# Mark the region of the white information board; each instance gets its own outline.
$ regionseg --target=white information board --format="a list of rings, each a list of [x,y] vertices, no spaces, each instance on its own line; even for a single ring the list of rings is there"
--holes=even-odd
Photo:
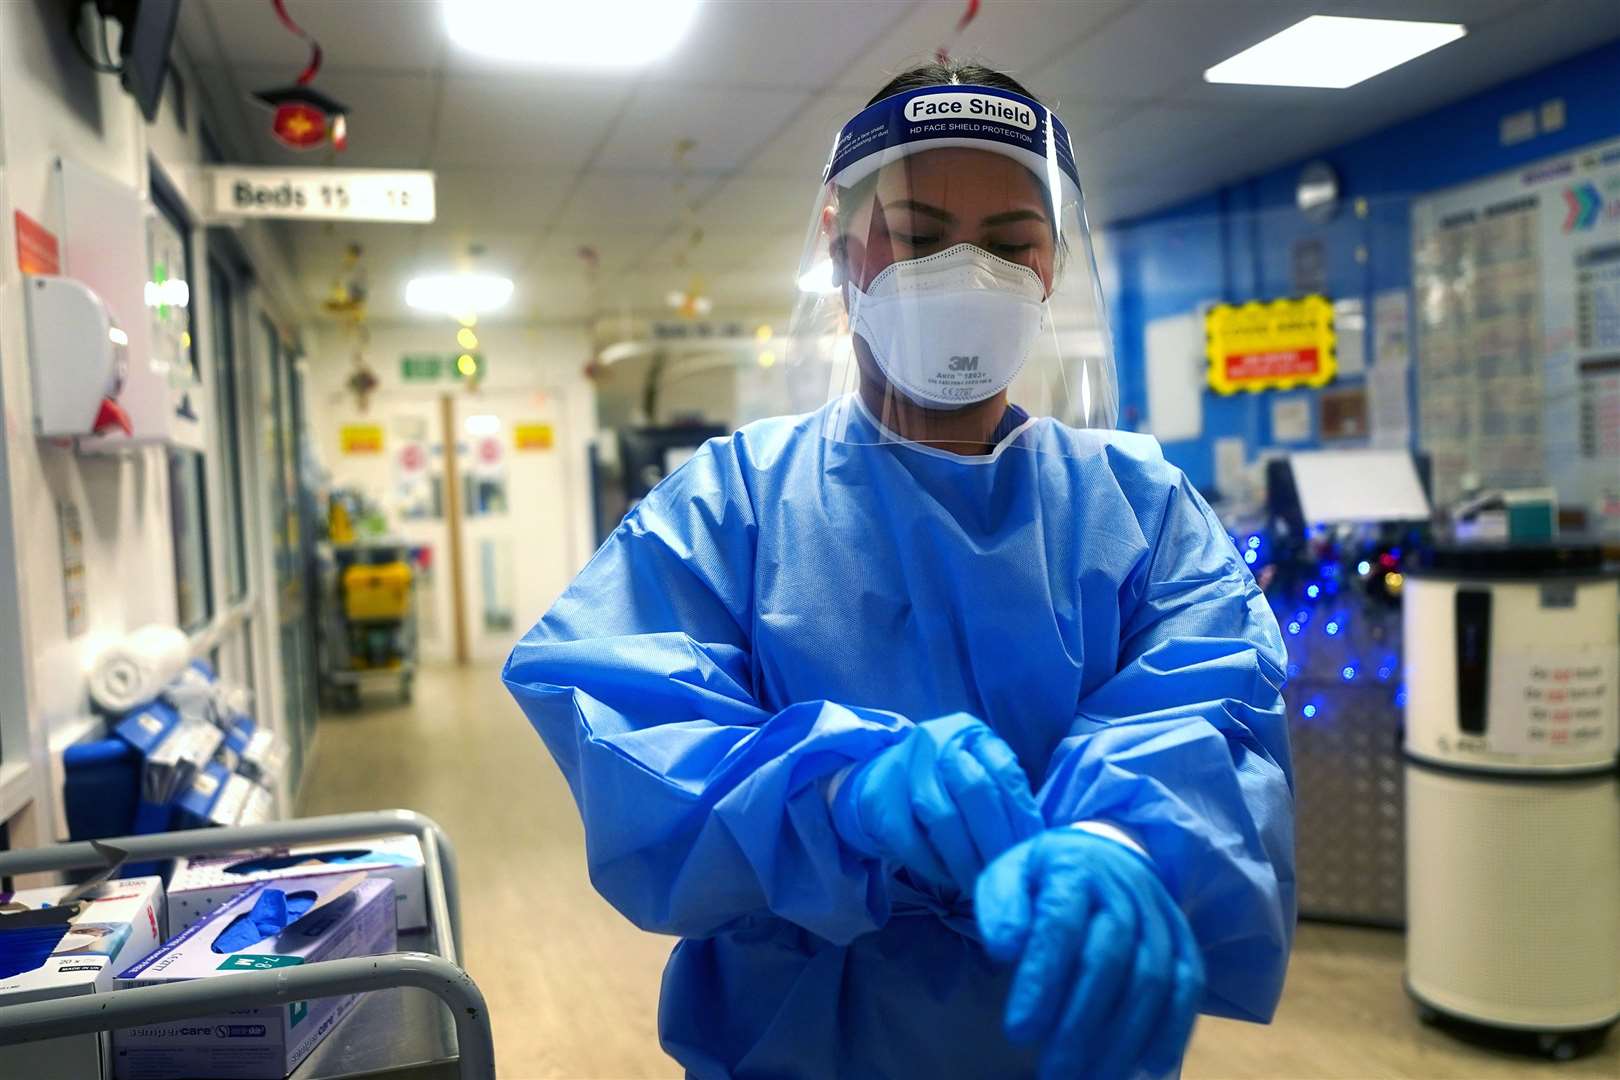
[[[1203,430],[1204,353],[1205,343],[1202,318],[1194,313],[1149,320],[1145,332],[1145,345],[1147,396],[1147,424],[1149,432],[1163,443],[1200,438]]]
[[[1291,452],[1289,461],[1305,521],[1308,525],[1367,522],[1429,520],[1430,508],[1410,452],[1403,450],[1357,450]]]
[[[1435,498],[1444,505],[1468,489],[1555,486],[1564,505],[1586,508],[1595,529],[1620,535],[1620,291],[1620,141],[1574,151],[1413,202],[1413,300],[1416,316],[1420,446],[1432,455]]]
[[[435,219],[435,176],[431,171],[345,170],[318,168],[259,168],[230,166],[209,168],[213,219],[264,218],[429,223]]]

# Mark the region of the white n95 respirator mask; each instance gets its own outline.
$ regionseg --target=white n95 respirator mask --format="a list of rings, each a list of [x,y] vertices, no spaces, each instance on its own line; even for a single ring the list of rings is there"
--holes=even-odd
[[[997,257],[972,244],[962,243],[930,256],[891,264],[874,278],[867,292],[849,284],[851,330],[865,342],[879,368],[896,389],[923,407],[952,408],[984,401],[1007,387],[1023,366],[1046,321],[1045,287],[1032,269]]]

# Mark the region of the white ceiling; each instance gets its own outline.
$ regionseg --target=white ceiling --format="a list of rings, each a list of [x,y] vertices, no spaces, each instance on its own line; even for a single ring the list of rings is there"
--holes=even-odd
[[[323,45],[326,61],[314,85],[349,106],[350,146],[331,163],[355,167],[432,168],[438,173],[439,218],[432,226],[290,226],[293,251],[314,306],[336,272],[346,243],[363,243],[375,318],[405,317],[403,282],[419,270],[472,265],[512,275],[519,285],[513,318],[574,319],[598,309],[660,315],[668,292],[699,283],[722,311],[774,311],[788,305],[811,198],[833,134],[889,76],[946,42],[966,0],[707,0],[689,34],[669,58],[633,73],[568,73],[492,64],[452,47],[442,30],[438,0],[292,0],[288,9]],[[983,0],[980,14],[951,49],[1010,71],[1058,108],[1072,132],[1094,223],[1133,216],[1359,136],[1620,36],[1620,4],[1612,0]],[[1203,69],[1313,12],[1463,21],[1471,31],[1463,40],[1347,91],[1207,85]],[[326,164],[331,152],[295,153],[275,145],[252,91],[293,81],[308,48],[279,25],[268,1],[195,0],[181,6],[181,47],[198,74],[228,149],[244,162]],[[588,281],[582,246],[600,255],[594,290]]]

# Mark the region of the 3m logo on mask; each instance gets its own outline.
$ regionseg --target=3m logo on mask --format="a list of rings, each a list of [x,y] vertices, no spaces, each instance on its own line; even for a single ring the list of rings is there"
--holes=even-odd
[[[968,356],[958,355],[950,358],[948,362],[948,369],[953,372],[977,372],[979,367],[979,355]]]

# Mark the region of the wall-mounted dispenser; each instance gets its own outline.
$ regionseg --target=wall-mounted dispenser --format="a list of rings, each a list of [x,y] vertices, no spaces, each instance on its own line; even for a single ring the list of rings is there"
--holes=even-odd
[[[57,179],[61,202],[63,273],[93,290],[105,303],[116,323],[128,337],[128,368],[118,400],[133,430],[127,435],[119,429],[79,438],[78,449],[87,452],[118,452],[139,444],[203,449],[205,403],[187,357],[178,345],[180,322],[157,318],[164,305],[184,307],[189,298],[154,272],[151,209],[136,189],[62,158],[57,162]]]
[[[96,436],[127,437],[133,433],[130,420],[117,401],[127,372],[129,338],[100,297],[82,282],[60,276],[30,275],[25,278],[25,303],[27,312],[36,432],[44,438]]]

